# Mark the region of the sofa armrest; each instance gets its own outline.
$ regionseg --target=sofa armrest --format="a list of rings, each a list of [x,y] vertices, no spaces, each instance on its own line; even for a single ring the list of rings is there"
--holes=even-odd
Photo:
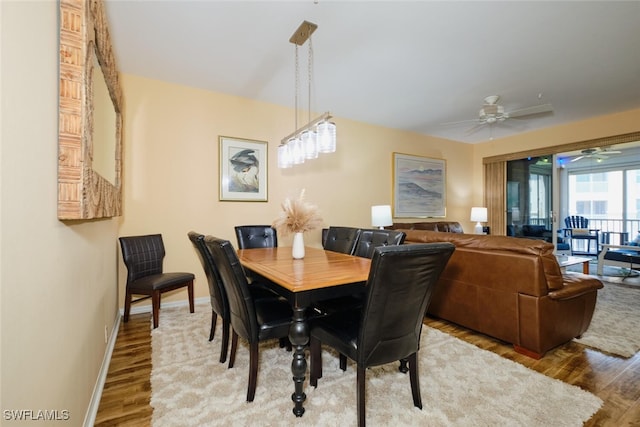
[[[561,289],[549,291],[548,295],[551,299],[558,300],[566,300],[578,297],[582,295],[596,291],[604,287],[601,281],[588,275],[586,275],[579,273],[568,273],[563,275],[563,279],[564,285]]]

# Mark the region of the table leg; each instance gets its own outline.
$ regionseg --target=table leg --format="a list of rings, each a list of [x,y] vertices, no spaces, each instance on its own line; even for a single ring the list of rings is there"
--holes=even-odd
[[[584,263],[583,261],[583,274],[589,274],[589,261],[585,261]]]
[[[297,307],[293,309],[293,321],[290,329],[289,338],[294,348],[293,359],[291,367],[295,389],[292,395],[292,400],[295,404],[293,411],[296,417],[301,417],[305,411],[303,404],[306,399],[306,395],[303,388],[307,367],[307,363],[305,355],[305,349],[309,339],[309,327],[306,316],[306,308]]]

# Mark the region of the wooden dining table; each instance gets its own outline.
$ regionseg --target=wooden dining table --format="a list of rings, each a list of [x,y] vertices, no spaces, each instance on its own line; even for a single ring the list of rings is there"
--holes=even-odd
[[[265,284],[288,300],[293,310],[293,319],[290,329],[289,338],[294,349],[291,368],[294,384],[292,399],[294,403],[293,413],[298,417],[302,416],[305,410],[303,404],[306,399],[303,387],[307,368],[305,349],[309,341],[309,313],[315,302],[362,292],[367,280],[372,260],[311,247],[305,247],[305,258],[293,260],[291,247],[276,247],[274,248],[242,249],[237,251],[240,261],[245,268],[267,279]]]

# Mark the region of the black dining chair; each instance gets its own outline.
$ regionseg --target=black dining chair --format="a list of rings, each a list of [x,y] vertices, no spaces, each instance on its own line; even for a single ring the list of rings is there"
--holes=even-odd
[[[214,339],[216,325],[218,315],[222,320],[222,339],[220,361],[222,364],[226,361],[230,331],[230,319],[228,298],[218,271],[211,254],[204,242],[205,235],[190,230],[188,237],[195,249],[199,259],[202,265],[207,279],[212,309],[212,318],[209,339],[210,342]],[[255,281],[250,287],[250,291],[254,299],[275,298],[280,300],[281,297],[264,286],[263,282]],[[290,348],[290,344],[285,338],[281,343],[281,347],[285,347]]]
[[[353,255],[360,235],[360,229],[358,228],[337,226],[330,226],[326,234],[326,237],[323,242],[324,249],[336,252],[344,253],[349,255]]]
[[[166,253],[161,234],[150,234],[152,235],[128,236],[119,238],[123,259],[127,269],[127,275],[125,299],[124,322],[128,322],[131,304],[151,298],[152,306],[153,328],[157,328],[159,324],[159,313],[162,293],[178,289],[187,286],[190,312],[194,312],[193,282],[195,278],[194,274],[186,272],[163,272],[163,261]],[[146,295],[143,297],[133,300],[133,295]]]
[[[259,353],[259,342],[269,339],[283,338],[288,336],[293,313],[290,305],[286,300],[279,298],[254,298],[250,290],[253,285],[249,285],[235,250],[229,241],[210,236],[206,236],[204,240],[206,246],[211,253],[215,264],[220,274],[229,302],[232,337],[231,349],[229,359],[229,368],[233,368],[239,335],[249,343],[250,351],[250,362],[247,395],[246,401],[250,402],[254,400],[257,380]]]
[[[393,245],[399,245],[403,244],[406,237],[406,233],[402,231],[381,229],[361,229],[360,235],[358,239],[354,254],[361,257],[372,258],[375,248],[377,247]]]
[[[259,248],[274,247],[278,247],[277,231],[269,225],[241,225],[234,227],[237,239],[238,249],[244,249]]]
[[[321,347],[323,343],[335,349],[341,356],[355,361],[357,365],[357,400],[358,426],[365,426],[365,376],[367,368],[407,359],[409,364],[410,381],[414,405],[421,409],[422,405],[419,383],[418,366],[418,355],[423,320],[436,283],[454,250],[452,243],[429,243],[380,247],[375,249],[366,288],[365,302],[361,310],[342,311],[315,320],[310,331],[310,384],[315,387],[322,376],[322,356]]]
[[[353,255],[368,258],[372,258],[375,248],[377,247],[403,244],[406,237],[406,233],[397,230],[375,229],[361,229]],[[334,298],[317,302],[315,306],[320,312],[329,314],[337,311],[357,309],[362,306],[364,293],[350,295],[342,297]]]
[[[230,318],[228,302],[224,288],[210,252],[204,244],[204,235],[190,231],[188,237],[195,249],[204,270],[208,283],[212,312],[211,329],[210,327],[209,341],[213,341],[218,315],[222,320],[222,338],[220,358],[220,363],[224,363],[227,357],[230,326]]]

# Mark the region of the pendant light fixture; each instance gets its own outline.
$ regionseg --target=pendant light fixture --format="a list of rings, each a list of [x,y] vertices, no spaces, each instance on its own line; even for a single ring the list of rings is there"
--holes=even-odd
[[[311,120],[311,92],[313,77],[312,73],[313,67],[313,50],[311,36],[318,26],[305,20],[288,40],[295,45],[295,132],[283,138],[278,149],[278,168],[288,168],[294,165],[304,163],[305,160],[318,158],[318,153],[331,153],[336,151],[336,124],[329,121],[332,117],[328,111],[314,120]],[[298,128],[299,62],[298,47],[303,45],[308,40],[308,124]]]

